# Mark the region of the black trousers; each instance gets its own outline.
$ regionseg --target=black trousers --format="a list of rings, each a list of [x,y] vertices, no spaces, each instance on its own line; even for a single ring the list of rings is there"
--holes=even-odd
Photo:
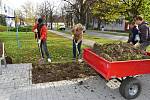
[[[46,54],[47,58],[50,58],[50,55],[47,48],[47,44],[45,40],[44,42],[42,39],[40,46],[42,56],[44,59],[44,52]]]
[[[73,58],[76,58],[77,54],[76,56],[77,51],[78,48],[78,54],[79,52],[78,56],[82,55],[81,54],[81,49],[82,41],[79,42],[77,46],[77,50],[76,48],[76,45],[77,41],[73,39]]]

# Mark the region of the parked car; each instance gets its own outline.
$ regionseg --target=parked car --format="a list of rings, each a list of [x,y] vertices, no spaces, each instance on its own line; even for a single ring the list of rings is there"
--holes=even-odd
[[[58,25],[58,29],[61,30],[65,30],[66,28],[64,23],[59,23]]]

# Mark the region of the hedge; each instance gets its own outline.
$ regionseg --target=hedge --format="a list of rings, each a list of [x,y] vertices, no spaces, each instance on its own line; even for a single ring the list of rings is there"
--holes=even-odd
[[[0,25],[0,32],[8,31],[7,30],[7,26],[4,26]]]
[[[32,26],[25,26],[23,27],[18,27],[18,31],[21,32],[31,32],[32,30]],[[10,31],[16,32],[16,28],[10,28]]]

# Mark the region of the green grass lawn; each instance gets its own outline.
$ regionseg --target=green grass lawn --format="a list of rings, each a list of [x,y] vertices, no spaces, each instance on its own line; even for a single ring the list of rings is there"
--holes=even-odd
[[[10,33],[4,32],[0,32],[0,40],[1,40],[5,43],[5,47],[6,53],[8,56],[12,57],[13,61],[13,63],[37,63],[40,58],[40,55],[37,43],[35,39],[34,38],[34,33],[30,32],[27,33],[23,32],[19,32],[19,36],[20,48],[18,48],[18,45],[16,39],[16,33],[14,32],[8,32]],[[64,38],[53,33],[49,33],[48,35],[47,44],[49,51],[50,55],[51,53],[52,61],[55,62],[62,62],[71,61],[72,57],[72,41],[68,39]],[[84,38],[87,39],[95,41],[102,44],[107,43],[118,42],[118,41],[107,39],[97,37],[93,36],[92,36],[85,34]],[[83,45],[82,48],[88,47]],[[149,46],[148,51],[150,51],[150,47]]]
[[[86,39],[94,41],[98,43],[104,44],[107,43],[113,43],[120,42],[120,41],[108,39],[106,38],[97,37],[92,35],[89,35],[85,33],[84,35],[84,39]]]
[[[0,32],[0,40],[4,41],[5,45],[5,48],[7,55],[13,58],[13,63],[37,63],[40,58],[40,54],[38,48],[38,46],[36,40],[34,38],[34,33],[30,32],[27,33],[19,32],[19,34],[20,48],[18,48],[18,47],[16,39],[16,33],[14,32],[8,32],[10,33],[4,32]],[[52,58],[53,63],[54,62],[58,62],[71,61],[72,55],[72,41],[69,40],[60,36],[56,35],[52,33],[49,33],[48,36],[47,45]],[[85,47],[84,45],[83,47]]]

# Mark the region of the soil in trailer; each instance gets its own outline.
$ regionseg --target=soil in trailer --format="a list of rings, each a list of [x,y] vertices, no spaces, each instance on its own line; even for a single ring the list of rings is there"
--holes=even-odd
[[[127,43],[121,42],[119,43],[113,43],[101,45],[102,44],[95,43],[92,49],[93,52],[109,61],[120,61],[135,60],[146,59],[150,59],[150,56],[145,55],[146,52],[145,52],[141,50],[139,49],[141,48],[136,48],[132,45]]]

